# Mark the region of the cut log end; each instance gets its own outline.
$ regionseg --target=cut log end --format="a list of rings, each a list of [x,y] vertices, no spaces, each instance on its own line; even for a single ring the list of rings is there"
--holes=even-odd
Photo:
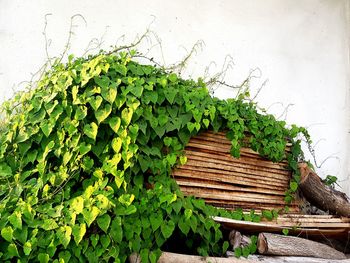
[[[258,251],[260,254],[265,254],[267,252],[268,248],[267,240],[266,239],[264,235],[262,234],[264,233],[260,233],[258,237],[258,241],[257,245]]]

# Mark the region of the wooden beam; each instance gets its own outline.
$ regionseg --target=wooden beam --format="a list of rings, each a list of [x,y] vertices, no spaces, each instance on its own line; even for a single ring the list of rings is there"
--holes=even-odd
[[[284,256],[306,256],[319,258],[330,259],[346,259],[345,255],[341,252],[334,249],[324,244],[298,237],[288,236],[269,233],[260,233],[258,237],[258,245],[257,245],[259,253],[262,254]]]

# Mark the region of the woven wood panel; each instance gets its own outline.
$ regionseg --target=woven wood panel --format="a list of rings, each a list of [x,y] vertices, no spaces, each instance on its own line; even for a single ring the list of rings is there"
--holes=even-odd
[[[248,148],[241,148],[241,156],[238,160],[230,155],[231,142],[226,137],[225,133],[221,132],[215,133],[210,131],[206,131],[197,136],[193,137],[185,148],[186,155],[188,160],[186,164],[174,170],[173,175],[181,189],[185,195],[191,195],[205,199],[206,202],[215,206],[224,207],[230,209],[238,208],[259,210],[264,209],[280,209],[285,206],[284,197],[284,193],[288,189],[291,172],[287,168],[287,162],[274,163],[262,157],[256,152]],[[294,202],[290,207],[290,212],[299,212],[298,203]]]

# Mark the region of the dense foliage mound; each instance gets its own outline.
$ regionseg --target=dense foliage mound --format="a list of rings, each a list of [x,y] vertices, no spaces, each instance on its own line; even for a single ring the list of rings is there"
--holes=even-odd
[[[206,205],[203,200],[183,196],[170,174],[172,167],[186,162],[183,150],[190,137],[198,133],[201,129],[228,130],[228,136],[232,143],[232,155],[238,158],[245,134],[250,133],[250,147],[275,162],[287,157],[291,169],[295,172],[291,188],[286,194],[286,202],[291,201],[291,193],[296,190],[298,181],[297,162],[301,155],[300,142],[296,139],[297,133],[306,131],[293,125],[291,129],[285,127],[285,122],[276,120],[273,116],[259,113],[255,104],[241,96],[237,99],[221,100],[211,97],[202,81],[185,80],[166,70],[149,65],[142,65],[132,60],[133,52],[115,54],[103,54],[86,59],[70,57],[68,64],[57,63],[42,78],[33,90],[17,94],[14,99],[3,104],[4,124],[1,131],[0,168],[0,261],[41,262],[124,262],[132,252],[139,252],[143,262],[155,262],[169,239],[174,238],[186,241],[180,244],[189,251],[203,255],[219,255],[225,252],[228,246],[218,225],[209,217],[213,215],[226,215],[237,219],[260,220],[254,213],[243,215],[242,211],[229,212]],[[285,156],[285,148],[287,140],[293,143],[292,154]],[[255,250],[255,243],[238,253],[248,254]],[[277,211],[266,211],[267,217]]]

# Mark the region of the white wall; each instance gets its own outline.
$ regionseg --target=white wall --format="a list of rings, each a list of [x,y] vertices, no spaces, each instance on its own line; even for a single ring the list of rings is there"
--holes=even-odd
[[[165,63],[169,64],[179,61],[186,53],[183,46],[189,50],[198,39],[206,42],[202,52],[193,58],[186,73],[195,76],[203,75],[206,67],[214,60],[217,64],[211,67],[212,74],[220,70],[226,55],[231,55],[235,64],[234,68],[227,73],[226,80],[237,85],[245,78],[251,69],[259,67],[263,77],[252,82],[252,93],[256,92],[265,79],[269,80],[257,98],[261,105],[278,116],[289,103],[294,105],[288,109],[287,122],[308,126],[314,141],[320,141],[316,147],[317,159],[319,163],[329,156],[337,156],[328,160],[318,171],[320,175],[332,174],[338,176],[344,191],[350,193],[349,183],[350,163],[349,141],[350,111],[349,97],[350,75],[349,54],[350,26],[349,11],[350,2],[346,0],[231,0],[213,1],[185,0],[169,1],[161,0],[131,1],[107,0],[103,1],[69,0],[52,1],[42,0],[23,1],[19,0],[0,0],[0,101],[13,95],[13,90],[21,81],[30,79],[32,73],[36,71],[46,59],[43,31],[45,14],[52,13],[48,18],[47,35],[53,41],[48,49],[51,56],[56,56],[61,53],[66,42],[71,16],[78,13],[85,17],[87,24],[81,19],[76,18],[71,50],[74,54],[81,55],[90,40],[95,37],[100,38],[105,32],[103,48],[107,48],[117,42],[121,35],[125,34],[124,44],[131,41],[153,21],[151,28],[161,38]],[[215,94],[220,97],[233,97],[233,91],[221,87]],[[156,46],[152,53],[160,62],[164,61]],[[155,38],[151,43],[145,43],[145,49],[156,43]]]

